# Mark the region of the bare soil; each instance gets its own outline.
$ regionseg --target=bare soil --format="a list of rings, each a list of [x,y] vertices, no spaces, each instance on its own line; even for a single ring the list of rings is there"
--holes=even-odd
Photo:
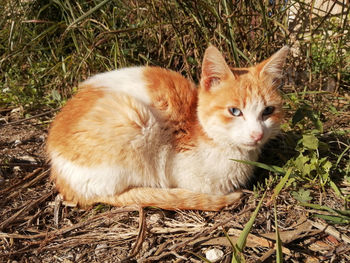
[[[220,212],[180,211],[166,211],[154,208],[139,209],[135,207],[117,208],[100,204],[84,211],[61,200],[49,178],[49,167],[46,162],[44,147],[48,126],[54,114],[50,112],[39,117],[24,121],[22,109],[0,109],[0,262],[171,262],[202,262],[202,258],[210,251],[219,253],[218,262],[231,262],[232,248],[225,231],[234,243],[244,226],[248,221],[260,198],[247,190],[241,202]],[[350,227],[346,225],[329,225],[324,221],[312,216],[314,211],[299,205],[288,191],[283,191],[278,198],[277,214],[285,262],[350,262]],[[275,225],[273,204],[271,200],[272,190],[268,189],[263,205],[249,237],[244,253],[247,262],[275,262]],[[344,202],[329,190],[325,192],[313,192],[315,203],[326,204],[330,207],[337,208],[343,207]],[[350,193],[350,185],[341,184],[343,191]]]

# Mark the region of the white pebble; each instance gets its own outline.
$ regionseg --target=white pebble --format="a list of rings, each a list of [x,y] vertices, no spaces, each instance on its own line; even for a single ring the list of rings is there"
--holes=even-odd
[[[19,108],[15,108],[11,110],[11,114],[12,113],[20,112],[21,108],[22,107],[17,107]]]
[[[21,170],[20,166],[14,166],[13,168],[13,172],[17,173],[21,172]]]
[[[223,251],[220,250],[216,248],[212,248],[214,249],[210,249],[205,252],[205,255],[208,260],[212,262],[216,262],[220,260],[224,255]]]
[[[31,163],[37,163],[37,161],[32,156],[26,155],[25,156],[21,156],[17,157],[17,159],[23,161]]]
[[[156,224],[160,222],[161,220],[161,216],[158,214],[153,214],[149,217],[148,222],[149,220],[149,224]]]

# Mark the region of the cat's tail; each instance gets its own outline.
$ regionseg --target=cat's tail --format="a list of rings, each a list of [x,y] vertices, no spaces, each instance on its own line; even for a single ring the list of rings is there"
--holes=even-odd
[[[227,206],[234,203],[240,199],[243,193],[239,192],[235,192],[227,195],[212,195],[200,193],[196,193],[188,190],[176,188],[172,189],[152,188],[132,188],[118,195],[110,197],[103,197],[95,201],[105,203],[115,206],[124,206],[137,205],[143,207],[152,206],[168,210],[175,210],[179,209],[184,210],[195,210],[214,211],[218,211]]]

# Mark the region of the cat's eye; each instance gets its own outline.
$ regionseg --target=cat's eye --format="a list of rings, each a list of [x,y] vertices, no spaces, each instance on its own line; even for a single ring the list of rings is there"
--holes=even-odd
[[[240,109],[231,107],[227,109],[229,110],[229,112],[234,116],[236,117],[241,116],[243,115]]]
[[[275,108],[276,107],[270,106],[269,106],[265,108],[262,114],[263,116],[267,116],[272,114],[274,112]]]

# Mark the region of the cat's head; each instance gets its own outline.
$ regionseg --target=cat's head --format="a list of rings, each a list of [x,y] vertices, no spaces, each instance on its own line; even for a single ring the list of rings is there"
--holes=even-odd
[[[278,88],[281,83],[283,65],[288,52],[289,48],[285,46],[269,58],[262,62],[250,68],[230,68],[221,54],[215,47],[209,46],[205,53],[202,66],[202,73],[198,98],[198,118],[205,132],[216,142],[237,146],[248,149],[255,149],[260,147],[271,138],[278,134],[281,120],[283,116],[282,107],[282,100]]]

